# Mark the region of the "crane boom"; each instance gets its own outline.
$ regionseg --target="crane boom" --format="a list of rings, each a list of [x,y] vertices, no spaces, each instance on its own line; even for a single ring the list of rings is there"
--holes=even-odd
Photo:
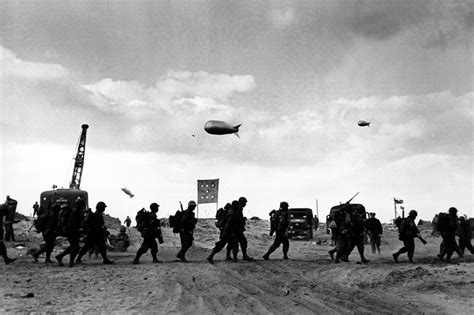
[[[89,126],[86,124],[82,124],[82,132],[79,141],[77,149],[72,177],[69,188],[74,189],[80,189],[80,186],[82,175],[84,163],[85,151],[86,138],[87,130]]]

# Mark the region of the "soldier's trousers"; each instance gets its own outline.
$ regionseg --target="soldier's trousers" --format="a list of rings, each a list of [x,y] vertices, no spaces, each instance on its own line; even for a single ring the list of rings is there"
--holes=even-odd
[[[189,231],[182,231],[181,233],[180,231],[181,249],[178,255],[183,256],[183,258],[186,252],[192,245],[194,239],[193,237],[193,233]]]
[[[447,259],[449,260],[454,252],[456,252],[461,258],[463,255],[457,243],[455,238],[455,234],[449,234],[447,235],[442,235],[443,240],[441,244],[444,244],[441,248],[440,256],[444,256],[445,253],[447,255]]]
[[[145,236],[143,242],[138,250],[137,255],[140,256],[144,254],[150,249],[152,257],[155,258],[158,252],[158,246],[155,238],[151,236]]]
[[[339,258],[343,260],[343,261],[347,260],[350,253],[353,247],[351,242],[349,233],[344,233],[346,234],[338,234],[336,237],[336,249],[337,253],[336,258],[337,262]]]
[[[410,261],[411,261],[414,255],[415,245],[414,238],[409,237],[405,237],[407,238],[403,239],[404,247],[401,248],[398,252],[398,254],[407,253],[407,255]]]
[[[465,249],[467,249],[472,253],[470,254],[474,254],[474,249],[471,243],[471,240],[466,238],[460,238],[459,241],[459,247],[462,254],[464,254]]]
[[[370,240],[371,245],[372,253],[376,253],[376,251],[380,252],[380,247],[381,239],[379,234],[371,233],[369,234]]]
[[[289,248],[289,241],[286,233],[278,233],[277,231],[276,236],[274,242],[270,247],[266,255],[268,256],[273,252],[281,245],[283,244],[283,252],[285,256],[288,252]]]
[[[240,246],[242,250],[242,252],[246,252],[248,244],[248,243],[243,231],[240,231],[235,233],[235,237],[238,244],[240,244]]]
[[[5,223],[5,241],[15,241],[15,237],[14,232],[13,223]]]
[[[80,249],[80,235],[78,233],[67,235],[67,239],[69,243],[69,245],[63,252],[58,255],[61,258],[69,254],[70,256],[70,261],[73,262],[75,258],[78,254]]]
[[[365,251],[364,244],[364,235],[360,234],[362,235],[359,235],[353,236],[352,240],[350,242],[350,248],[348,253],[350,254],[354,248],[355,247],[357,247],[359,253],[362,261],[363,260],[365,259],[364,254],[364,249]]]
[[[93,234],[89,234],[86,238],[84,246],[83,246],[79,252],[78,256],[78,260],[80,260],[89,250],[94,248],[95,246],[101,255],[104,260],[107,260],[106,250],[106,246],[104,238],[104,235],[98,234],[97,235]]]
[[[215,247],[213,248],[212,253],[213,255],[219,252],[220,252],[227,244],[228,248],[232,249],[234,256],[237,256],[238,248],[238,243],[234,234],[230,233],[226,235],[222,235],[220,239],[215,243]]]

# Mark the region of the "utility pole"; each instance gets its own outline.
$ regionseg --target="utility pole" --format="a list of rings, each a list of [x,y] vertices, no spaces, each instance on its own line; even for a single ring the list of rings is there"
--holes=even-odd
[[[318,203],[318,199],[316,197],[316,215],[318,218],[319,219]]]

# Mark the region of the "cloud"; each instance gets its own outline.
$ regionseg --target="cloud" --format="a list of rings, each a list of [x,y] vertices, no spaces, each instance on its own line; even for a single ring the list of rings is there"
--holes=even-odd
[[[385,40],[394,36],[404,29],[423,22],[430,13],[429,3],[425,1],[413,1],[411,2],[398,2],[382,3],[379,5],[369,5],[373,2],[363,3],[354,3],[352,8],[348,12],[346,24],[354,33],[369,39],[378,40]]]
[[[32,62],[24,61],[18,58],[13,52],[2,46],[0,46],[0,66],[3,78],[13,77],[31,80],[58,80],[68,78],[69,72],[63,67],[56,64]]]
[[[212,98],[219,100],[227,100],[234,92],[247,92],[256,88],[255,78],[251,75],[233,75],[210,73],[203,71],[196,72],[182,71],[170,71],[156,83],[156,89],[161,92],[166,93],[174,98],[183,97],[198,96]]]
[[[292,25],[295,21],[295,10],[291,7],[282,9],[281,8],[272,10],[269,13],[270,20],[273,26],[279,29],[284,29]]]

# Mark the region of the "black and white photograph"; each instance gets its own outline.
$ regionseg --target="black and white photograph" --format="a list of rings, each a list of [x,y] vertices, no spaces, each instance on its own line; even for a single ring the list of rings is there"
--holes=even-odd
[[[474,227],[474,2],[465,0],[147,0],[0,0],[0,313],[205,314],[472,314],[474,307],[474,254],[472,235]]]

